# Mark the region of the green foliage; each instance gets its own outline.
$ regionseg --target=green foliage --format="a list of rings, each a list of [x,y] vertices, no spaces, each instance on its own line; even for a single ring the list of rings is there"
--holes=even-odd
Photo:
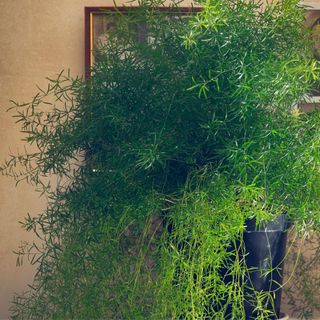
[[[175,3],[167,13],[158,12],[159,2],[143,3],[138,10],[131,10],[126,14],[116,13],[118,24],[116,30],[110,32],[108,40],[97,52],[91,78],[86,81],[61,72],[57,79],[48,79],[48,88],[40,91],[30,103],[22,104],[15,103],[15,116],[20,123],[28,144],[36,146],[36,151],[10,157],[0,169],[3,173],[28,182],[49,199],[47,209],[37,217],[26,217],[24,227],[37,233],[43,244],[41,248],[34,244],[20,248],[19,263],[26,252],[38,268],[34,283],[29,292],[15,297],[12,319],[244,319],[243,301],[247,270],[243,256],[242,238],[246,219],[256,218],[257,223],[271,220],[285,212],[299,230],[319,229],[319,168],[320,126],[319,111],[300,115],[297,106],[318,81],[318,67],[312,56],[310,37],[303,27],[304,8],[297,1],[285,0],[269,4],[263,10],[261,3],[250,1],[203,1],[202,11],[191,16],[181,16]],[[270,319],[272,311],[264,309],[269,294],[255,293],[258,319]],[[145,26],[147,30],[141,42],[136,31]],[[59,183],[53,186],[48,182],[56,177]]]
[[[213,317],[217,319],[226,319],[228,315],[228,306],[232,305],[232,318],[237,319],[243,318],[243,299],[244,277],[246,269],[241,248],[235,240],[241,240],[244,227],[245,214],[235,191],[225,183],[221,177],[217,176],[209,179],[210,183],[201,183],[197,190],[187,190],[181,199],[167,217],[172,231],[166,234],[161,256],[161,265],[159,277],[160,309],[155,319],[181,318],[186,319],[204,319]],[[226,277],[231,277],[232,281],[225,281]],[[231,247],[238,248],[231,251]]]

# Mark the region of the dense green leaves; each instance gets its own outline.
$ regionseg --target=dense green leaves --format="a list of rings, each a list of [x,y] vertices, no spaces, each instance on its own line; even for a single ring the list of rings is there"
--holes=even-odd
[[[265,5],[252,1],[203,1],[201,12],[189,16],[181,15],[174,3],[169,14],[157,11],[158,3],[142,3],[141,7],[126,14],[116,13],[117,28],[108,35],[108,40],[97,52],[91,78],[85,81],[62,73],[28,104],[15,104],[15,116],[26,136],[26,142],[37,147],[35,152],[11,157],[1,168],[2,172],[35,185],[49,200],[47,209],[37,217],[26,217],[25,229],[35,231],[43,241],[43,247],[32,253],[32,259],[38,266],[35,283],[28,294],[15,297],[13,312],[14,319],[92,319],[244,319],[243,305],[246,268],[241,245],[246,218],[256,218],[257,223],[270,220],[285,212],[300,231],[309,228],[319,229],[319,170],[320,124],[319,113],[301,114],[296,104],[304,100],[318,80],[318,65],[313,59],[310,38],[303,25],[304,9],[297,1],[285,0]],[[271,311],[264,308],[269,294],[256,293],[258,319],[269,319]],[[52,187],[48,180],[54,176],[58,177],[58,185]],[[21,247],[21,255],[28,252],[28,247]],[[232,281],[223,281],[228,276]]]

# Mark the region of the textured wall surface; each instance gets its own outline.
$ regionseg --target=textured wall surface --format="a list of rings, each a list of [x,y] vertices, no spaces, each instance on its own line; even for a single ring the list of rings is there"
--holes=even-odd
[[[9,100],[13,99],[20,102],[29,100],[37,90],[35,85],[46,85],[45,77],[57,74],[60,70],[70,68],[73,75],[82,75],[84,71],[84,6],[113,6],[113,0],[0,0],[0,142],[0,163],[11,150],[15,154],[21,146],[19,128],[6,110],[10,105]],[[40,212],[45,202],[27,185],[23,183],[16,188],[14,182],[10,179],[0,176],[0,319],[6,319],[9,315],[8,309],[14,292],[20,292],[27,289],[27,283],[31,282],[34,269],[27,263],[18,269],[15,265],[16,258],[12,251],[16,250],[21,241],[32,240],[31,236],[22,230],[18,222],[29,212],[34,215]]]
[[[93,0],[69,0],[65,1],[57,0],[0,0],[0,141],[0,159],[3,160],[9,152],[15,153],[21,146],[19,128],[6,110],[10,105],[9,100],[13,99],[20,102],[29,100],[37,92],[36,85],[46,85],[45,77],[57,74],[62,69],[70,68],[73,74],[83,74],[84,68],[84,6],[113,6],[113,1]],[[41,210],[44,201],[26,184],[22,184],[15,188],[14,182],[10,179],[0,176],[0,319],[5,319],[9,316],[8,309],[14,292],[20,292],[27,289],[26,284],[31,282],[34,269],[26,262],[20,269],[15,266],[16,258],[12,251],[16,249],[22,240],[31,240],[31,235],[22,230],[18,222],[28,213],[36,214]]]

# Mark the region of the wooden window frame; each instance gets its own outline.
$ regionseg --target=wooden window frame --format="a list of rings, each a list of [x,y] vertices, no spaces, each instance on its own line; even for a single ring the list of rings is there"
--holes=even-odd
[[[93,58],[93,19],[94,15],[103,15],[106,11],[113,12],[119,11],[125,13],[134,10],[138,9],[138,6],[124,6],[120,7],[100,6],[98,7],[85,7],[85,13],[84,11],[85,19],[85,77],[86,79],[90,77]],[[183,14],[187,14],[199,12],[202,9],[199,7],[195,7],[192,6],[188,7],[181,7],[177,8],[167,7],[158,7],[159,11],[164,12],[175,12]]]

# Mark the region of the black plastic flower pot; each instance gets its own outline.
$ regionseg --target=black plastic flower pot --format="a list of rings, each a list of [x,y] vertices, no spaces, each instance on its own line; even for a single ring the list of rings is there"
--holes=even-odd
[[[285,215],[281,215],[276,220],[261,226],[257,231],[255,219],[246,222],[247,229],[244,233],[244,246],[245,258],[248,270],[246,279],[245,302],[244,306],[246,315],[246,319],[256,319],[259,313],[259,303],[262,304],[263,310],[271,313],[267,318],[271,320],[280,318],[281,291],[283,275],[283,267],[286,249],[288,223]],[[261,301],[259,302],[257,296],[257,292],[260,297]]]
[[[267,320],[283,319],[280,310],[284,260],[286,251],[287,233],[289,225],[286,220],[286,215],[281,215],[276,220],[263,225],[263,223],[257,231],[255,219],[246,221],[246,229],[244,232],[242,246],[239,241],[237,250],[240,250],[246,262],[247,271],[245,279],[245,285],[244,296],[245,300],[244,305],[246,320],[258,319],[260,313],[268,314]],[[222,268],[219,273],[226,283],[233,282],[232,277],[229,273],[229,268]],[[226,305],[225,320],[234,319],[233,312],[233,303]],[[173,226],[164,222],[164,225],[171,234]],[[229,251],[235,250],[234,246],[230,245]],[[207,320],[213,320],[209,315],[208,317],[203,318]],[[262,301],[262,308],[259,310],[259,305]],[[214,309],[219,310],[220,306],[215,306]],[[257,292],[259,296],[257,299]]]

